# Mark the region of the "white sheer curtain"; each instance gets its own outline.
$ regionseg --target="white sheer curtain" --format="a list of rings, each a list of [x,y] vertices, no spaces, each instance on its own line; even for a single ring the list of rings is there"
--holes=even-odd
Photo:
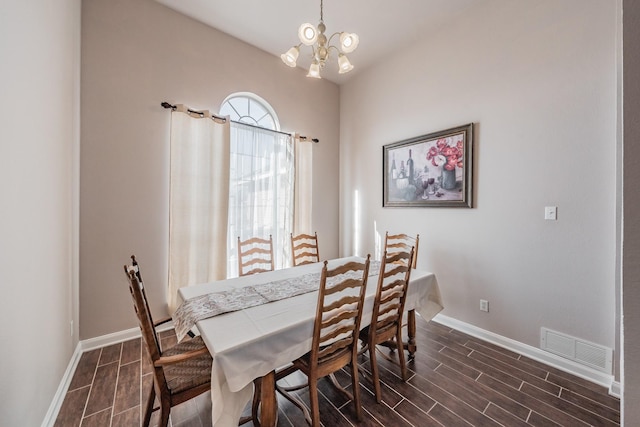
[[[237,277],[237,241],[238,235],[243,240],[253,237],[268,238],[270,234],[273,238],[275,269],[289,266],[290,254],[290,235],[293,223],[293,194],[295,174],[294,169],[294,156],[293,137],[282,133],[234,122],[231,122],[231,142],[229,206],[227,269],[227,277]]]
[[[230,121],[214,120],[206,110],[203,116],[189,114],[184,106],[178,105],[171,115],[170,213],[169,272],[168,304],[172,313],[177,307],[177,292],[179,288],[193,284],[209,282],[226,278],[227,247],[226,242],[229,205],[229,195]]]
[[[312,229],[312,166],[313,142],[306,140],[302,140],[296,136],[295,139],[295,181],[294,204],[294,219],[293,234],[298,234],[302,233],[311,234],[316,230]]]

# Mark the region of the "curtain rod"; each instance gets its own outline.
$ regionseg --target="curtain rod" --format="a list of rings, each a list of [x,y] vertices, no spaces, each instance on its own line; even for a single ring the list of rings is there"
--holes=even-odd
[[[166,109],[176,110],[178,107],[165,101],[160,105]],[[256,128],[262,129],[266,129],[252,124],[231,120],[231,122],[240,124]],[[190,113],[196,114],[204,116],[204,112],[190,109],[186,109]],[[293,135],[290,133],[284,132],[276,130],[267,129],[271,131],[291,136]],[[223,117],[210,113],[214,118],[226,121],[226,117]],[[309,139],[315,143],[319,143],[319,139],[315,138]],[[308,138],[305,136],[299,136],[299,139],[306,141]]]

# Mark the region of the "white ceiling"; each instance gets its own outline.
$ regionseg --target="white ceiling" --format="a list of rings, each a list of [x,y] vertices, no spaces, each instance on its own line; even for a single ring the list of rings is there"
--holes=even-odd
[[[393,51],[395,47],[409,44],[464,12],[467,8],[478,5],[482,0],[325,0],[324,5],[324,21],[327,35],[342,31],[353,32],[359,34],[360,44],[356,51],[347,56],[355,68],[349,73],[340,75],[337,71],[337,62],[334,55],[321,73],[323,77],[339,84],[346,82],[352,76],[372,65]],[[298,43],[297,31],[300,24],[307,22],[317,25],[320,19],[320,0],[156,0],[164,5],[222,31],[272,54],[279,55]],[[298,66],[307,69],[311,61],[311,51],[309,47],[301,46]]]

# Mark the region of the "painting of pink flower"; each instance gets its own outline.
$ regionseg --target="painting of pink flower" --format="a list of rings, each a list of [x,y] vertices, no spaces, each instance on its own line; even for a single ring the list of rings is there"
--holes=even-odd
[[[463,158],[464,148],[464,144],[461,139],[454,142],[452,137],[438,139],[434,145],[430,147],[425,158],[435,166],[442,166],[447,170],[453,170],[457,167],[462,169],[464,166]]]

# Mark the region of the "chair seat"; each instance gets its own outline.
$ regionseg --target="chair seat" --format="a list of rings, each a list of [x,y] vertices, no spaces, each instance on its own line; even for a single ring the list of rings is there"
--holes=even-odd
[[[167,381],[167,385],[173,394],[199,386],[210,383],[211,379],[212,356],[207,353],[188,360],[174,364],[166,366],[164,370]],[[206,347],[201,337],[198,336],[192,339],[182,342],[164,352],[162,356],[168,356],[176,355]]]
[[[326,366],[331,367],[334,364],[344,364],[349,363],[352,355],[352,350],[349,346],[345,348],[329,355],[318,359],[318,364],[321,366]],[[310,351],[293,362],[296,366],[304,372],[308,373],[310,369],[311,365],[310,361],[311,357],[311,353]],[[324,371],[319,368],[319,376],[323,376]],[[331,371],[330,367],[329,371]]]
[[[379,326],[376,330],[376,342],[378,343],[387,341],[391,339],[396,335],[395,323],[391,323],[380,328]],[[370,325],[368,325],[359,332],[359,339],[365,343],[369,341]]]

